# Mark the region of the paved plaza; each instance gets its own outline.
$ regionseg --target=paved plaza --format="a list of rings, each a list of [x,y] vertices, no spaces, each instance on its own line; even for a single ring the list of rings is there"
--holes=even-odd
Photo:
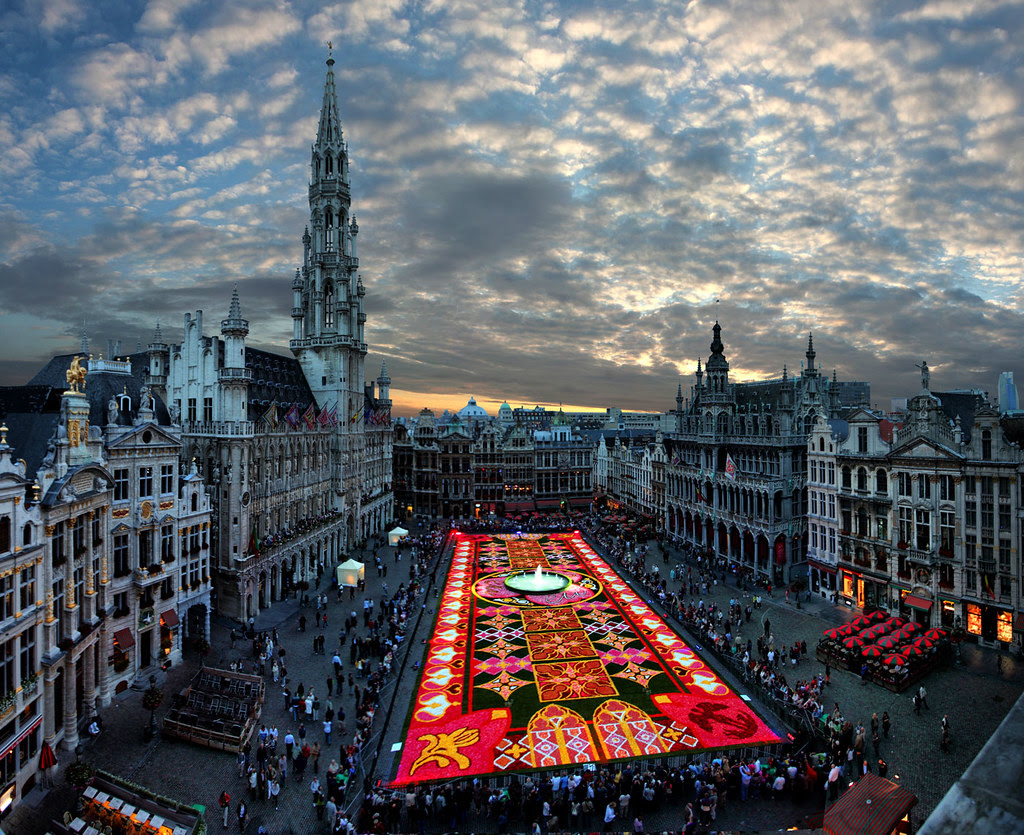
[[[868,724],[873,712],[888,711],[892,721],[892,738],[883,742],[881,754],[889,763],[889,775],[920,797],[913,814],[916,829],[968,765],[1024,690],[1024,665],[1007,655],[1000,671],[995,652],[968,645],[963,650],[963,665],[937,669],[924,680],[930,708],[915,716],[911,690],[899,695],[872,684],[863,685],[856,674],[835,670],[823,701],[828,710],[837,701],[845,717]],[[105,731],[97,738],[83,742],[84,760],[176,800],[204,805],[210,832],[222,831],[216,801],[225,788],[237,799],[246,793],[233,755],[169,740],[143,741],[149,713],[141,708],[141,692],[122,693],[103,713]],[[312,655],[314,628],[298,632],[300,609],[295,599],[277,603],[257,619],[257,630],[277,629],[286,653],[291,686],[303,683],[325,698],[332,643],[347,612],[361,612],[363,596],[381,601],[385,582],[392,594],[409,575],[408,557],[396,564],[394,548],[382,552],[389,576],[378,577],[371,558],[366,559],[366,591],[352,599],[329,595],[326,656]],[[401,741],[408,708],[415,692],[418,666],[432,625],[434,596],[429,573],[427,590],[397,659],[397,680],[385,687],[364,766],[372,770],[378,743],[382,752],[370,779],[390,779],[397,764],[391,747]],[[809,655],[786,673],[791,682],[822,670],[812,652],[824,628],[851,620],[857,613],[816,596],[798,608],[775,593],[743,628],[742,638],[756,640],[767,617],[779,645],[807,641]],[[716,831],[774,831],[801,824],[809,815],[824,810],[824,797],[798,804],[765,800],[731,803],[718,817]],[[303,784],[290,779],[283,789],[278,811],[264,800],[250,805],[249,833],[264,825],[269,834],[325,832],[314,813],[307,772]],[[75,753],[60,750],[54,788],[36,787],[3,823],[4,831],[18,835],[44,835],[50,818],[58,818],[74,804],[74,796],[59,776]],[[240,658],[251,670],[251,642],[239,639],[231,648],[231,630],[240,624],[213,618],[209,666],[225,666]],[[165,702],[157,717],[170,708],[171,695],[184,687],[199,668],[200,657],[187,652],[183,663],[165,673]],[[284,709],[280,688],[272,684],[268,673],[264,720],[284,733],[297,728]],[[333,699],[335,709],[342,705],[348,717],[347,734],[337,734],[320,758],[321,775],[342,744],[351,740],[355,701],[348,692]],[[644,817],[647,832],[682,829],[682,804],[674,803]],[[734,596],[746,603],[750,595],[730,585],[713,587],[703,599],[725,605]],[[462,832],[497,832],[496,822],[471,813]],[[951,724],[952,746],[947,755],[940,751],[940,721],[946,713]],[[746,693],[744,685],[712,659],[707,660],[736,691]],[[442,582],[448,553],[441,557],[434,587]],[[354,815],[358,802],[357,786],[347,793]],[[324,742],[318,727],[307,729],[309,740]],[[682,632],[692,647],[700,640]],[[445,831],[427,822],[426,832]],[[758,704],[761,713],[771,706]],[[681,559],[673,550],[671,561]]]

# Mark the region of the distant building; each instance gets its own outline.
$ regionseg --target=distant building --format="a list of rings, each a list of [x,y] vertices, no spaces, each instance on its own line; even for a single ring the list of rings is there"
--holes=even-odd
[[[1003,372],[999,374],[998,391],[998,406],[1001,414],[1017,411],[1020,409],[1017,389],[1014,383],[1014,376],[1013,372]]]

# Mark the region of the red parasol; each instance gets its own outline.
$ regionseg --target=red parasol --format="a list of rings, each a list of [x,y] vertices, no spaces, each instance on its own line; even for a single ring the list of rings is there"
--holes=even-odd
[[[893,635],[888,635],[878,640],[877,645],[885,649],[895,649],[901,642],[900,637]]]
[[[883,658],[883,663],[889,666],[905,665],[907,662],[907,657],[900,653],[894,652]]]
[[[914,622],[909,622],[900,628],[900,631],[907,634],[911,634],[915,632],[922,631],[923,627],[918,624]]]
[[[823,632],[824,637],[835,640],[841,637],[840,627],[834,627],[829,629],[828,629]]]
[[[54,753],[49,743],[44,741],[40,751],[40,755],[39,766],[41,770],[46,770],[56,765],[57,761]]]
[[[859,629],[871,625],[872,619],[867,615],[860,615],[851,622],[854,627]]]
[[[888,634],[891,630],[883,624],[877,624],[868,629],[863,634],[872,639],[876,639]]]
[[[901,628],[906,622],[902,618],[893,616],[883,622],[893,630]]]
[[[918,647],[930,648],[934,646],[935,641],[926,634],[919,636],[913,640],[912,645]]]
[[[858,635],[854,635],[848,637],[843,640],[843,646],[848,649],[856,649],[864,646],[866,642],[864,638]]]
[[[940,640],[948,636],[948,631],[942,628],[931,628],[925,634],[925,636],[934,640]]]
[[[877,609],[869,613],[868,617],[872,618],[876,622],[880,622],[886,619],[889,616],[883,610]]]
[[[911,644],[900,651],[904,653],[909,657],[911,656],[918,657],[922,656],[926,654],[926,649],[915,644]]]
[[[846,637],[852,635],[856,631],[852,623],[848,623],[836,628],[840,636]]]
[[[884,648],[878,644],[872,644],[863,648],[861,652],[862,656],[872,658],[877,658],[885,654],[885,648]]]

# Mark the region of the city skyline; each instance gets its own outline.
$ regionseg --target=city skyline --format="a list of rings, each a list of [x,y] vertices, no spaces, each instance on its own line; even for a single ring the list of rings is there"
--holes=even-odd
[[[328,50],[332,40],[343,130],[350,146],[352,190],[366,300],[369,380],[387,360],[396,415],[460,407],[472,394],[479,402],[663,411],[673,407],[677,383],[687,392],[719,319],[734,381],[798,374],[810,331],[823,373],[872,383],[872,401],[883,407],[920,389],[918,363],[927,359],[936,391],[977,386],[995,395],[998,373],[1020,365],[1023,174],[1015,150],[1023,131],[1021,3],[690,3],[640,2],[621,9],[506,3],[196,3],[189,0],[124,4],[50,0],[19,4],[5,13],[0,78],[0,384],[22,384],[52,355],[78,350],[83,328],[97,354],[114,338],[126,353],[149,341],[158,319],[166,341],[178,342],[184,314],[201,308],[211,324],[225,315],[236,282],[253,346],[288,354],[291,285],[309,212],[305,191]]]

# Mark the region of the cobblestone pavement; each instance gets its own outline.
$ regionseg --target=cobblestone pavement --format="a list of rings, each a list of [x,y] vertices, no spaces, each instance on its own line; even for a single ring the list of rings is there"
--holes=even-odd
[[[996,652],[966,646],[962,666],[936,670],[925,681],[930,709],[915,716],[911,691],[896,695],[875,685],[863,685],[855,674],[834,670],[827,705],[836,700],[847,718],[869,722],[872,712],[887,710],[892,718],[893,737],[882,745],[882,756],[889,762],[889,775],[917,794],[920,801],[914,812],[915,829],[970,762],[1024,690],[1024,665],[1007,656],[1002,673],[996,669]],[[129,690],[102,712],[106,730],[100,737],[83,742],[84,760],[177,800],[205,805],[210,832],[222,831],[216,802],[224,788],[237,800],[245,793],[233,755],[169,740],[142,741],[149,714],[141,708],[141,692]],[[396,564],[393,549],[382,549],[389,576],[378,577],[371,558],[366,558],[366,593],[339,602],[329,595],[327,656],[312,655],[313,629],[298,632],[299,605],[295,599],[279,602],[257,619],[257,630],[278,629],[287,657],[291,685],[314,686],[323,699],[330,667],[330,649],[346,613],[361,609],[364,596],[380,601],[386,582],[392,593],[409,574],[408,558]],[[383,702],[365,765],[372,777],[387,780],[396,766],[392,745],[401,741],[406,715],[416,684],[416,662],[421,660],[433,618],[433,590],[428,584],[418,625],[413,626],[397,659],[401,675],[382,692]],[[776,595],[755,612],[755,621],[745,626],[743,637],[756,640],[766,617],[780,645],[806,640],[811,655],[823,628],[852,619],[856,613],[815,596],[799,608]],[[324,832],[314,815],[308,783],[296,784],[290,776],[277,810],[261,799],[250,806],[250,833],[265,825],[269,835]],[[821,812],[825,803],[814,800],[801,805],[763,800],[732,804],[718,817],[717,831],[775,831],[799,824],[811,813]],[[60,750],[56,785],[51,789],[35,788],[3,823],[4,831],[17,835],[44,835],[49,821],[73,806],[74,796],[59,776],[75,754]],[[212,623],[212,652],[205,662],[210,666],[226,666],[233,660],[251,661],[251,645],[242,639],[230,646],[231,622],[215,617]],[[197,671],[200,659],[192,653],[160,678],[166,701],[157,718],[170,708],[171,694],[183,688]],[[276,724],[281,734],[297,728],[285,711],[279,688],[268,677],[264,721]],[[646,816],[647,832],[682,829],[681,807],[673,806]],[[749,598],[731,585],[711,589],[704,599],[726,604],[730,597]],[[944,712],[950,716],[953,744],[948,755],[939,750],[940,722]],[[471,814],[460,832],[496,832],[495,822]],[[348,693],[333,699],[336,711],[340,703],[349,717],[346,742],[351,736],[354,701]],[[819,671],[822,666],[809,657],[796,667],[796,679]],[[337,735],[321,757],[322,770],[340,748]],[[742,694],[746,690],[727,670],[721,673]],[[309,739],[323,741],[320,727],[307,729]],[[378,744],[382,752],[379,761],[372,760]],[[437,573],[442,582],[446,554]],[[427,831],[440,832],[442,828],[427,824]],[[393,713],[387,710],[395,694]]]

